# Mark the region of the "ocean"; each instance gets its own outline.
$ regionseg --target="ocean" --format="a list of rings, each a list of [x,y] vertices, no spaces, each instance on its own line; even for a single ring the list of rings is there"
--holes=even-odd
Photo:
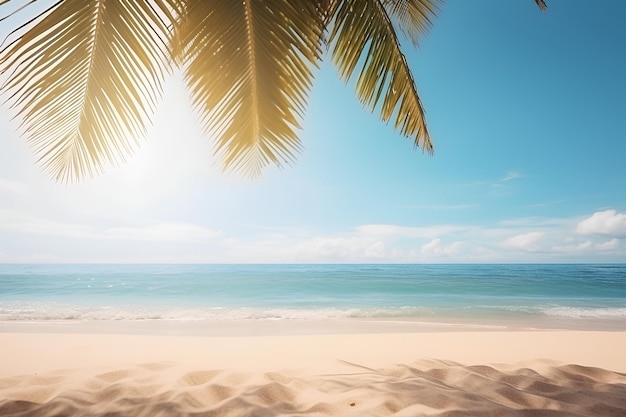
[[[0,326],[15,323],[181,322],[258,323],[273,321],[296,322],[319,320],[390,323],[420,323],[424,325],[459,326],[487,326],[528,329],[543,328],[626,330],[626,264],[527,264],[361,265],[357,264],[257,265],[212,265],[56,264],[0,264]]]

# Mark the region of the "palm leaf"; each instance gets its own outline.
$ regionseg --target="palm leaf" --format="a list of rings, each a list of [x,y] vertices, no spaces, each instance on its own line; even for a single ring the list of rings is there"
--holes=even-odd
[[[145,133],[145,124],[153,111],[160,93],[168,59],[167,55],[168,19],[173,19],[169,11],[175,3],[167,0],[142,1],[86,0],[64,0],[40,15],[24,28],[24,33],[0,52],[0,69],[6,78],[3,90],[10,93],[8,100],[21,118],[24,131],[44,170],[57,180],[72,181],[99,173],[106,164],[118,164],[136,147],[139,140]]]
[[[321,4],[315,1],[263,0],[223,1],[211,0],[187,0],[180,24],[176,29],[177,54],[185,65],[185,75],[194,105],[207,132],[214,137],[216,153],[221,156],[227,169],[243,172],[251,176],[259,175],[262,168],[271,163],[279,165],[291,161],[301,146],[295,131],[303,115],[313,76],[312,67],[320,60],[323,25]]]
[[[539,8],[543,11],[547,10],[547,5],[545,1],[543,0],[535,0],[535,2]]]
[[[389,15],[394,18],[394,22],[398,22],[400,29],[410,38],[414,45],[418,45],[420,38],[424,36],[432,26],[432,19],[438,11],[438,4],[442,0],[386,0],[382,2]]]
[[[397,36],[384,4],[379,0],[338,0],[330,39],[332,58],[339,70],[340,76],[347,82],[359,66],[356,84],[356,93],[362,103],[373,111],[380,105],[380,117],[386,123],[394,116],[394,126],[402,135],[413,138],[415,145],[430,153],[434,150],[426,124],[424,111],[412,75],[405,58],[401,51]],[[432,7],[424,9],[421,15],[428,16],[434,8],[434,1]],[[417,1],[415,7],[422,3]]]

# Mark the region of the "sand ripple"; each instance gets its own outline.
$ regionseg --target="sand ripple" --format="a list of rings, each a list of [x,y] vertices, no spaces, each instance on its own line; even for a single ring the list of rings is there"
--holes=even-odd
[[[626,375],[601,369],[571,365],[554,365],[537,362],[523,366],[464,366],[457,363],[431,360],[383,369],[370,369],[347,363],[347,373],[333,375],[312,375],[287,371],[280,373],[240,373],[228,371],[185,371],[165,363],[143,365],[128,369],[117,369],[95,374],[68,370],[42,375],[19,376],[0,379],[0,416],[23,417],[83,416],[96,417],[188,417],[359,416],[385,416],[404,417],[427,416],[450,417],[480,416],[487,417],[536,417],[609,416],[622,417],[626,415]]]

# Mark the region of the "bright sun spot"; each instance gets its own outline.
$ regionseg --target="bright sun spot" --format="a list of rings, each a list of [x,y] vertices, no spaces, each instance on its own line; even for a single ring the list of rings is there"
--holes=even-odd
[[[180,77],[173,77],[166,86],[162,102],[153,118],[153,125],[148,128],[148,135],[134,155],[129,156],[125,163],[118,167],[107,169],[103,176],[94,180],[109,189],[112,197],[138,209],[164,201],[171,201],[199,180],[206,179],[211,176],[211,172],[218,171],[207,139],[202,133],[188,100],[184,84]]]

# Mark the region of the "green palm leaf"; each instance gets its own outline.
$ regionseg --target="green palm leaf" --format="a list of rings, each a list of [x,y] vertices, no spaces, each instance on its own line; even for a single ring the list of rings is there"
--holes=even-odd
[[[312,67],[320,60],[323,28],[323,11],[317,1],[266,0],[222,1],[195,0],[187,2],[176,37],[193,103],[207,132],[214,137],[217,153],[222,156],[226,169],[244,172],[251,176],[259,175],[262,168],[271,163],[279,165],[291,161],[301,146],[296,131],[303,115],[313,76]]]
[[[45,171],[58,180],[71,181],[100,172],[105,165],[120,163],[136,145],[139,139],[144,135],[145,125],[157,102],[168,60],[167,47],[169,11],[173,4],[167,4],[163,1],[65,0],[37,17],[18,39],[3,49],[0,56],[0,68],[6,80],[3,90],[10,92],[9,101],[22,119],[22,125],[28,140]]]
[[[347,82],[359,66],[356,88],[357,95],[362,103],[373,111],[380,105],[380,118],[387,123],[394,116],[394,127],[404,136],[414,138],[415,145],[430,153],[434,150],[426,125],[424,111],[411,72],[401,51],[398,39],[385,4],[394,10],[393,2],[382,2],[378,0],[338,0],[334,17],[334,23],[330,38],[330,42],[333,60],[339,68],[340,76]],[[429,8],[421,8],[422,12],[404,21],[408,23],[420,16],[428,16],[431,10],[435,10],[434,1],[417,1],[412,7],[417,8],[421,7],[419,3],[429,3]],[[428,26],[428,19],[418,20],[423,28]],[[395,8],[395,12],[402,16],[402,8]]]

